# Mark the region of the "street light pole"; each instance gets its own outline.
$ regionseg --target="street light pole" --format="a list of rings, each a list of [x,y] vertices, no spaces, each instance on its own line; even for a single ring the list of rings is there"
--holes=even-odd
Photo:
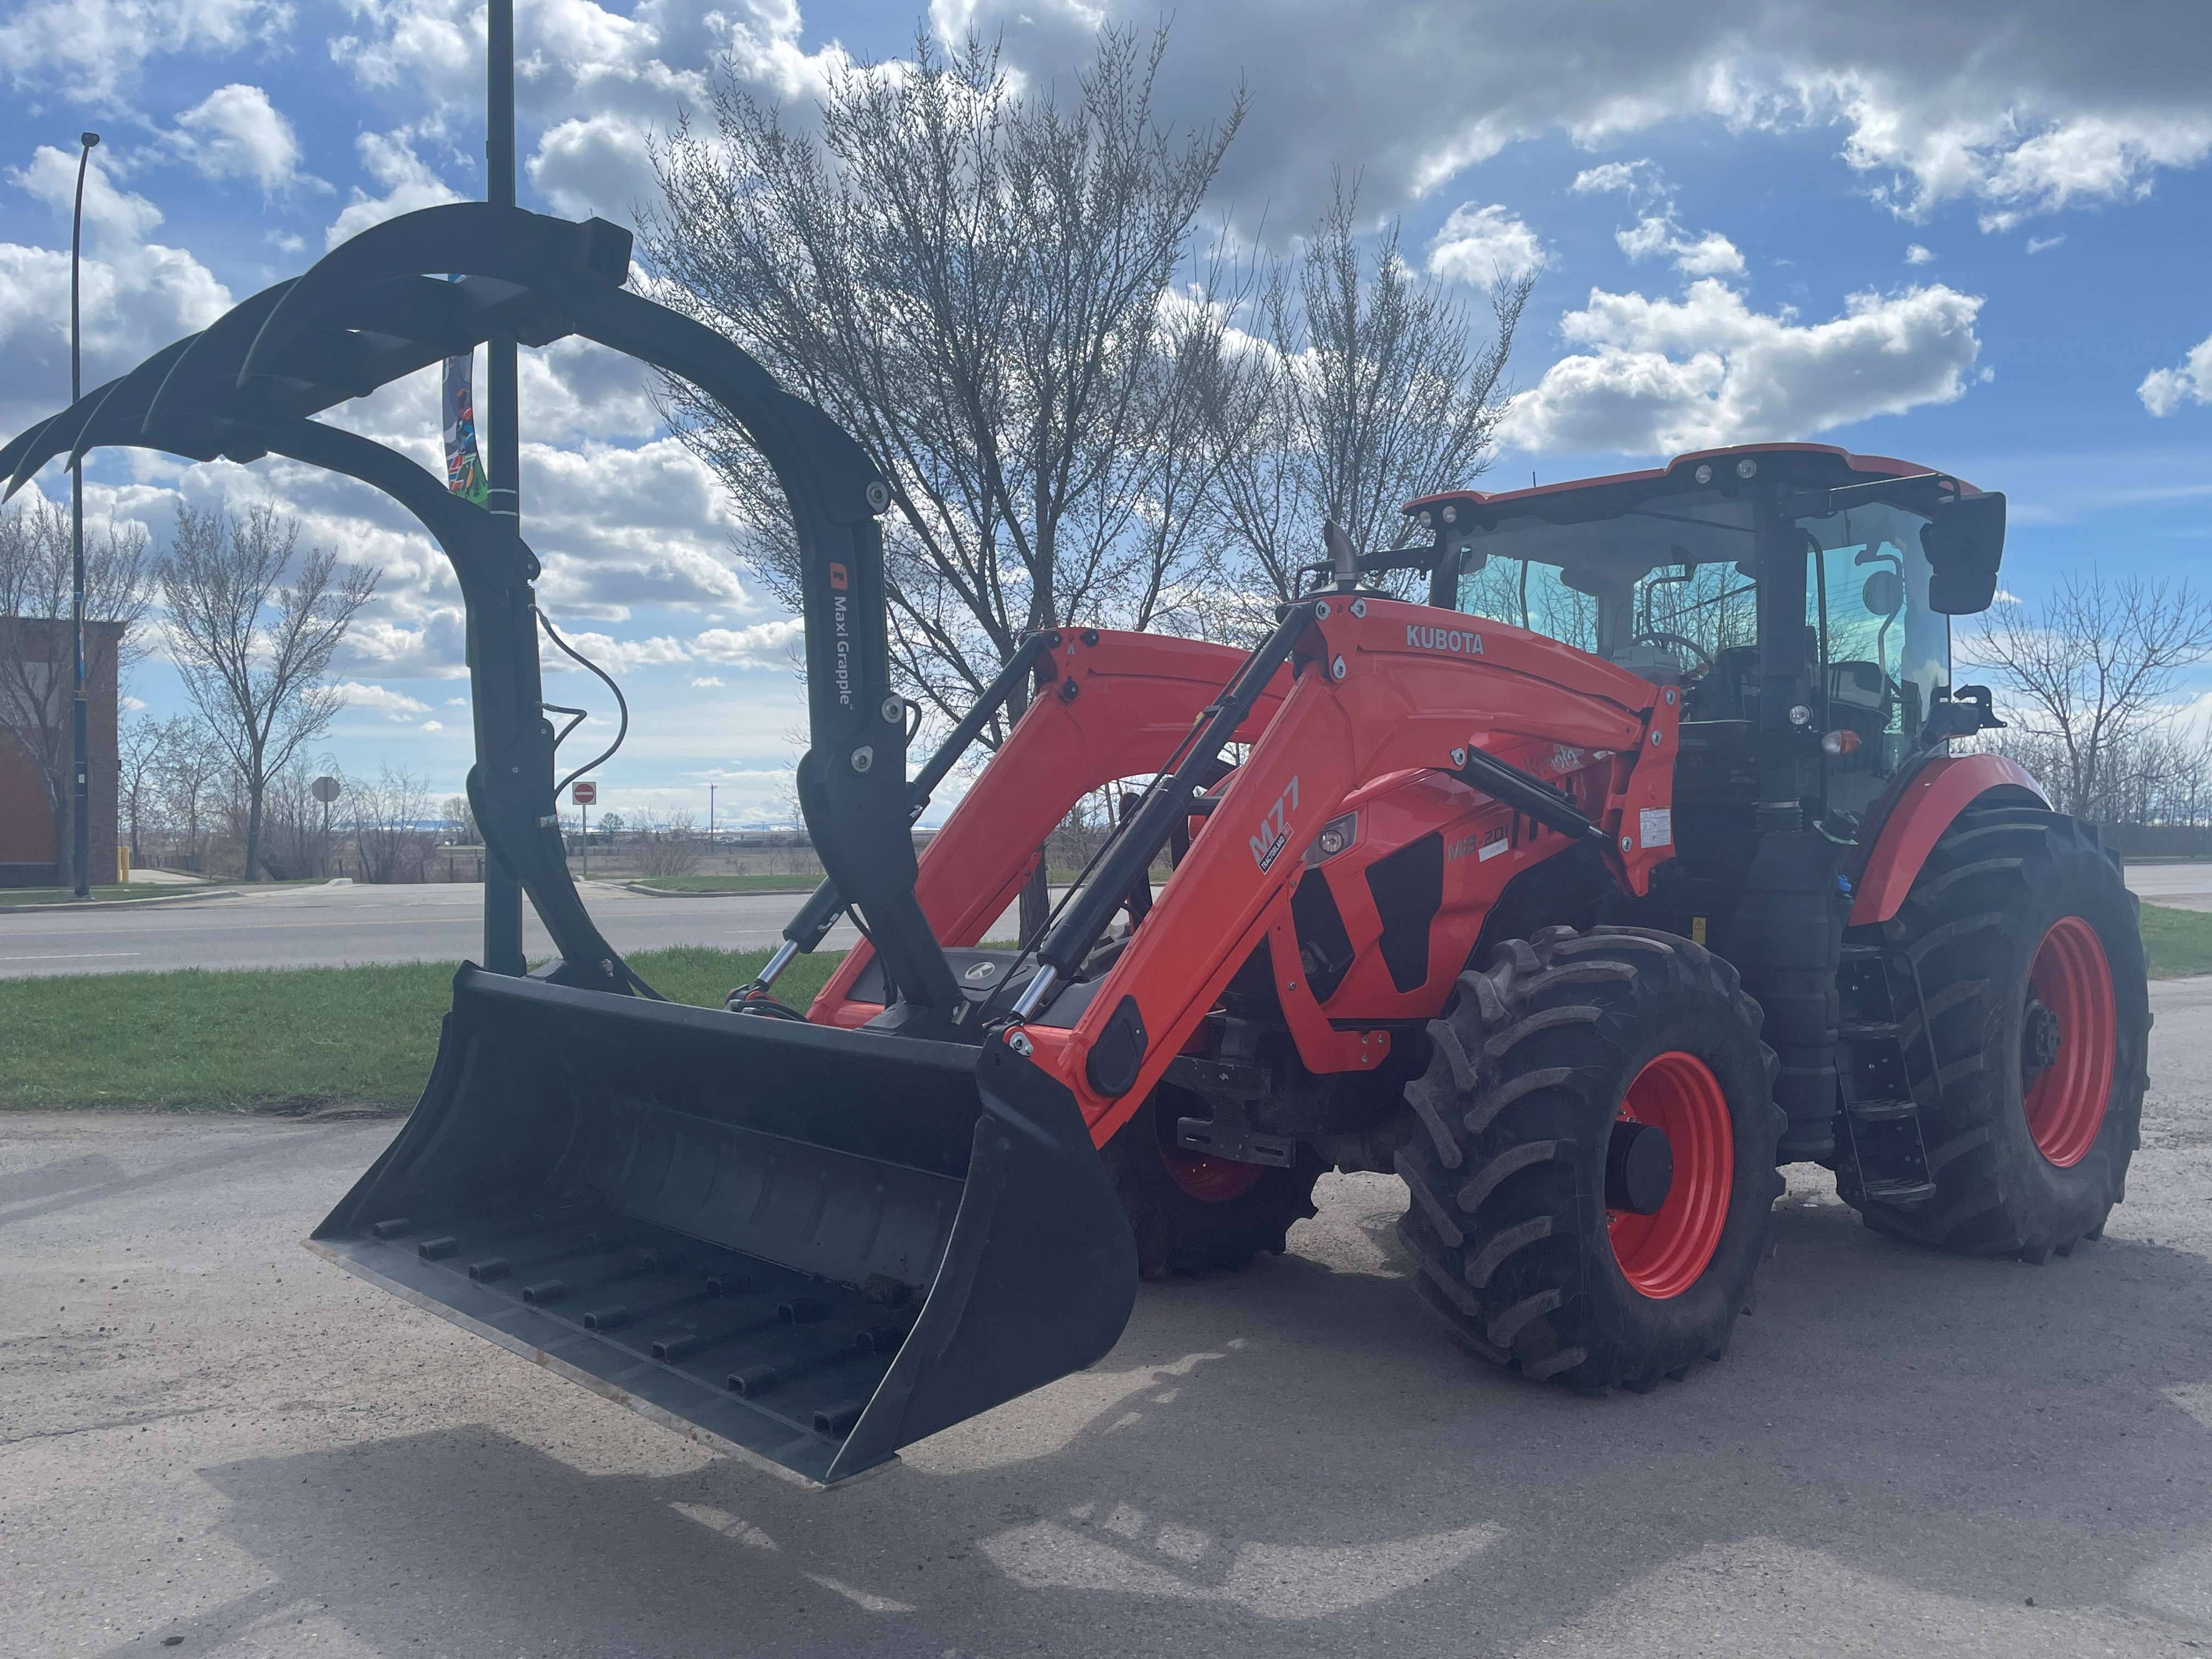
[[[90,896],[88,716],[86,695],[85,611],[85,565],[83,548],[82,457],[72,462],[73,652],[74,671],[71,712],[73,773],[71,852],[76,897]],[[100,141],[98,133],[81,133],[81,151],[72,223],[70,305],[71,404],[82,398],[81,351],[81,255],[83,194],[90,151]]]
[[[714,840],[715,811],[715,794],[716,786],[710,783],[709,788],[710,799],[709,824],[708,839],[711,846]]]
[[[489,451],[486,459],[486,509],[505,518],[519,534],[520,520],[516,339],[509,333],[488,339],[484,433]],[[510,208],[516,204],[514,99],[514,0],[489,0],[487,16],[487,202]],[[483,937],[485,966],[495,972],[520,975],[526,970],[522,947],[522,892],[519,881],[489,854],[485,860]],[[536,617],[525,618],[534,641]]]

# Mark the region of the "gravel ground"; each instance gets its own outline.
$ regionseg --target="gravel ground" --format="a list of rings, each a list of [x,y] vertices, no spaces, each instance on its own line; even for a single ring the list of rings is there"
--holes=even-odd
[[[903,1466],[827,1494],[804,1492],[697,1447],[313,1261],[296,1243],[391,1135],[392,1124],[81,1114],[0,1117],[0,1650],[10,1655],[892,1656],[1440,1656],[2188,1655],[2212,1649],[2212,979],[2155,986],[2154,1090],[2130,1194],[2105,1240],[2039,1267],[1929,1256],[1867,1234],[1816,1180],[1792,1183],[1759,1297],[1726,1360],[1648,1396],[1586,1401],[1497,1376],[1457,1353],[1413,1302],[1389,1232],[1403,1200],[1383,1177],[1332,1177],[1287,1257],[1235,1275],[1145,1287],[1125,1340],[1100,1366],[912,1448]]]

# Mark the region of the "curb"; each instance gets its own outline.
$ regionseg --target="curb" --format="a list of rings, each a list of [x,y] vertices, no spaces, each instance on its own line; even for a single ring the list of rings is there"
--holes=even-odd
[[[38,914],[62,911],[136,909],[241,896],[240,889],[219,889],[209,890],[195,890],[140,899],[76,901],[15,906],[0,906],[0,916],[12,913]]]
[[[676,890],[652,887],[640,882],[624,882],[620,884],[623,890],[655,897],[704,898],[808,895],[815,890],[812,885],[782,888],[757,888],[713,890]]]

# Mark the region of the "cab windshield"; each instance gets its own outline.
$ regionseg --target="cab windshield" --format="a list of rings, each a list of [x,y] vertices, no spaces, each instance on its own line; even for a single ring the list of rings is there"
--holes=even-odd
[[[1753,495],[1674,491],[1615,516],[1577,523],[1507,514],[1492,527],[1445,526],[1443,544],[1458,562],[1456,609],[1547,635],[1650,677],[1682,682],[1686,720],[1756,720],[1758,636],[1756,512]],[[1778,532],[1771,556],[1805,559],[1807,657],[1826,665],[1825,729],[1848,729],[1858,741],[1831,771],[1886,780],[1912,747],[1936,686],[1948,678],[1948,619],[1929,608],[1929,568],[1920,539],[1923,516],[1892,504],[1863,502],[1827,516],[1792,520]]]

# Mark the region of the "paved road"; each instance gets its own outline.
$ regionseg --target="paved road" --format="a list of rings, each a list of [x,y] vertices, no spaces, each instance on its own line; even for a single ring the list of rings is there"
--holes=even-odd
[[[370,963],[481,959],[481,889],[474,884],[284,888],[140,908],[143,900],[113,908],[58,911],[0,908],[0,978],[199,967],[337,966]],[[611,942],[625,953],[678,945],[714,945],[738,950],[772,947],[803,896],[791,894],[691,898],[650,896],[596,882],[585,888],[587,904]],[[533,959],[551,953],[548,938],[526,902],[524,948]],[[848,946],[857,935],[842,925],[829,942]],[[1012,935],[1011,918],[995,937]]]
[[[2164,865],[2130,865],[2125,872],[2129,887],[2145,901],[2173,907],[2212,911],[2212,861]]]
[[[297,1125],[227,1118],[8,1115],[0,1124],[0,1648],[17,1656],[208,1655],[358,1659],[358,1656],[898,1656],[1338,1659],[1346,1655],[1543,1659],[1877,1655],[2203,1656],[2212,1630],[2212,979],[2155,987],[2154,1093],[2129,1198],[2102,1242],[2039,1267],[1929,1255],[1864,1232],[1817,1182],[1799,1181],[1782,1206],[1758,1304],[1724,1362],[1648,1396],[1588,1401],[1499,1377],[1456,1352],[1413,1304],[1389,1231],[1403,1198],[1385,1177],[1333,1177],[1286,1257],[1237,1274],[1145,1286],[1125,1340],[1100,1366],[913,1448],[904,1466],[832,1494],[807,1494],[674,1436],[311,1260],[295,1243],[391,1135],[388,1122]]]
[[[480,957],[480,888],[473,884],[288,888],[184,903],[79,911],[0,908],[0,978],[205,967],[327,966],[418,960],[455,961]],[[606,884],[590,884],[586,900],[611,942],[626,952],[677,945],[707,944],[739,949],[771,947],[800,898],[789,894],[710,898],[659,898]],[[2159,903],[2212,910],[2212,864],[2130,866],[2128,879],[2135,891]],[[526,904],[526,949],[533,959],[551,953],[549,941]],[[1012,910],[991,937],[1012,937],[1017,930]],[[830,937],[833,946],[848,945],[855,935],[842,927]]]

